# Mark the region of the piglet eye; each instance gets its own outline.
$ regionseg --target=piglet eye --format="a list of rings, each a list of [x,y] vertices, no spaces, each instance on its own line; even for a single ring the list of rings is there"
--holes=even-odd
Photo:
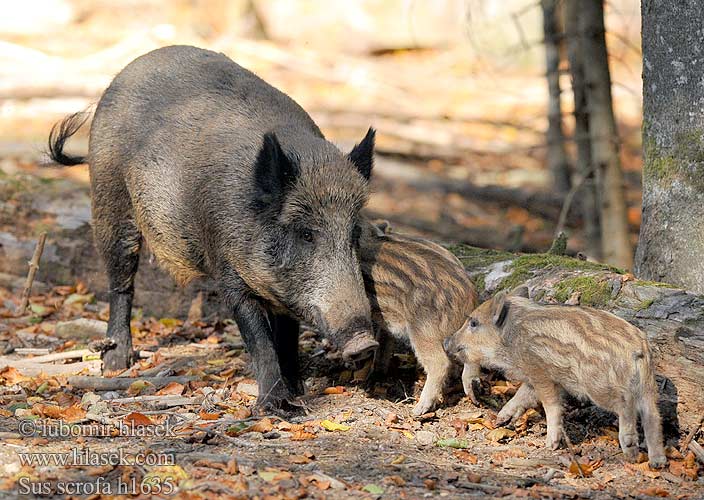
[[[303,240],[309,243],[312,243],[314,238],[313,235],[312,231],[306,229],[306,230],[301,231],[300,235]]]
[[[476,328],[478,325],[478,323],[476,319],[471,319],[469,323],[470,328]]]

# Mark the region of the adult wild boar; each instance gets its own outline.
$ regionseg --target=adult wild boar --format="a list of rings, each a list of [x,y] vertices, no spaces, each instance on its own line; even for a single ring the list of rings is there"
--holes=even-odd
[[[86,120],[81,114],[73,115],[52,130],[49,139],[50,156],[57,162],[66,165],[89,162],[95,242],[108,270],[110,312],[107,336],[115,341],[116,348],[106,353],[104,360],[106,370],[124,369],[134,361],[129,323],[140,248],[144,240],[161,264],[181,285],[201,276],[217,280],[224,301],[231,310],[252,360],[259,387],[258,406],[281,407],[300,389],[297,355],[299,321],[306,321],[330,336],[348,360],[370,356],[377,345],[372,333],[369,302],[366,296],[356,249],[359,211],[366,202],[373,159],[374,129],[346,156],[327,140],[307,113],[289,97],[219,53],[186,46],[172,46],[156,50],[134,60],[117,75],[98,102],[91,128],[88,158],[65,155],[64,143]]]

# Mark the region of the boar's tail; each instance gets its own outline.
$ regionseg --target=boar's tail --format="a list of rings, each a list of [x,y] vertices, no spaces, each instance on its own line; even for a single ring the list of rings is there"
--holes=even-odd
[[[63,150],[67,139],[74,135],[88,119],[90,117],[90,113],[83,111],[72,114],[53,126],[50,132],[48,140],[48,156],[55,162],[62,165],[69,166],[81,164],[86,162],[86,156],[73,156],[65,154]]]

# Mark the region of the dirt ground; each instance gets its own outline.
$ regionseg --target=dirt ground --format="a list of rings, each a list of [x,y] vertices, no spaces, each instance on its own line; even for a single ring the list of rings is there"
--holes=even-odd
[[[34,374],[23,368],[6,368],[0,372],[0,433],[4,446],[0,447],[0,495],[11,497],[31,491],[51,495],[63,491],[111,494],[127,491],[203,499],[218,495],[233,498],[423,498],[427,497],[640,498],[667,496],[675,498],[704,498],[704,481],[692,456],[683,457],[669,446],[670,466],[662,471],[651,470],[646,463],[626,464],[619,450],[614,417],[587,404],[569,406],[565,425],[573,447],[552,452],[544,448],[545,424],[541,413],[528,412],[513,428],[492,428],[496,411],[518,387],[491,375],[479,408],[463,397],[457,381],[449,386],[445,403],[435,412],[415,421],[409,414],[423,381],[408,350],[398,349],[396,366],[386,379],[373,383],[367,379],[368,366],[353,372],[342,367],[335,354],[311,331],[301,335],[302,366],[308,393],[300,400],[304,410],[297,416],[251,416],[256,389],[236,326],[228,321],[214,323],[138,316],[131,324],[137,347],[147,357],[121,376],[178,376],[190,378],[161,387],[137,382],[125,390],[95,391],[79,389],[63,375]],[[106,319],[107,307],[81,285],[57,287],[32,298],[31,314],[16,317],[18,296],[0,288],[0,344],[4,350],[50,347],[59,352],[84,347],[101,336],[81,334],[59,322],[79,318]],[[70,375],[75,364],[53,365]],[[110,453],[120,453],[120,466],[109,461]],[[676,447],[686,431],[668,442]],[[2,359],[31,359],[16,353]],[[574,460],[580,461],[583,479]],[[67,422],[61,432],[60,419]]]

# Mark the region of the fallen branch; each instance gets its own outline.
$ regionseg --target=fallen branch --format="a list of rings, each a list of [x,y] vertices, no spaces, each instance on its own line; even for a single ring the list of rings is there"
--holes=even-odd
[[[691,430],[682,442],[680,447],[680,451],[684,456],[689,445],[695,437],[701,428],[702,424],[704,424],[704,416],[702,416],[697,423]]]
[[[21,301],[19,311],[20,316],[24,315],[29,304],[29,299],[33,282],[37,271],[39,267],[39,262],[41,258],[43,251],[47,235],[47,232],[42,232],[39,237],[33,256],[29,264],[29,269],[23,292],[21,297]]]
[[[60,361],[74,359],[82,359],[88,356],[95,356],[99,354],[89,349],[81,349],[79,350],[67,351],[48,354],[27,359],[21,361],[25,361],[33,363],[51,363],[56,361]]]
[[[8,360],[0,357],[0,370],[9,367],[16,368],[23,375],[33,377],[43,374],[50,376],[65,376],[83,373],[98,375],[101,373],[102,361],[98,360],[91,361],[87,361],[58,365],[46,363],[36,363],[26,360]]]
[[[124,390],[130,387],[134,382],[139,381],[147,382],[158,388],[164,387],[170,383],[176,383],[185,384],[193,380],[197,380],[197,377],[191,376],[148,377],[123,378],[117,377],[108,378],[100,377],[78,376],[73,376],[68,378],[68,383],[75,388],[92,390],[97,391],[109,391]]]
[[[157,403],[157,406],[169,407],[191,405],[200,405],[203,401],[203,397],[164,396],[152,395],[148,396],[140,396],[112,399],[107,401],[110,403],[119,404],[138,403],[142,402],[149,403]]]
[[[691,441],[688,446],[689,450],[693,452],[699,460],[701,462],[704,464],[704,448],[696,441]]]

